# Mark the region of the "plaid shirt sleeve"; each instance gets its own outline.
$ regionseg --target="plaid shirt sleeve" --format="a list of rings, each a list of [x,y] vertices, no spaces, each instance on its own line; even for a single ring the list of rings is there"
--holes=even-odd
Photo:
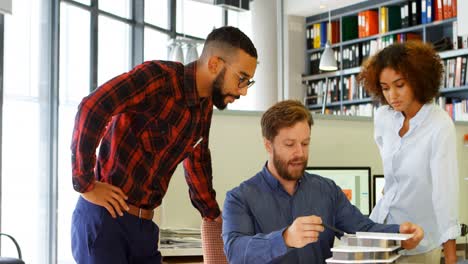
[[[206,119],[206,123],[203,134],[203,140],[188,157],[184,160],[183,164],[185,169],[185,177],[189,187],[190,198],[194,206],[196,207],[203,217],[214,219],[220,215],[220,211],[219,206],[216,200],[216,194],[212,184],[212,175],[211,156],[209,148],[209,133],[212,114],[211,110]],[[213,107],[210,103],[209,107]]]
[[[94,168],[96,161],[96,149],[106,129],[107,125],[113,116],[119,113],[131,111],[141,111],[145,106],[145,95],[159,89],[164,85],[165,78],[157,78],[164,73],[160,65],[152,62],[146,62],[136,67],[132,70],[116,77],[99,87],[89,95],[83,99],[79,106],[75,119],[75,124],[72,137],[71,152],[72,150],[72,176],[73,186],[75,190],[81,193],[87,192],[93,189],[95,180],[94,172]]]

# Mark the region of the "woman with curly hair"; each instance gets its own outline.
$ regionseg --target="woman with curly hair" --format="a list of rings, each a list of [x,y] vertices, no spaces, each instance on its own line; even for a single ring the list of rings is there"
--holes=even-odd
[[[456,263],[456,248],[455,239],[459,236],[458,213],[458,171],[454,125],[447,113],[433,102],[439,91],[443,69],[440,58],[430,44],[415,41],[402,44],[394,44],[380,51],[364,63],[358,79],[372,96],[382,104],[376,112],[374,119],[374,137],[382,159],[385,178],[384,195],[372,211],[371,219],[379,223],[396,224],[409,220],[423,227],[426,236],[414,250],[400,252],[404,255],[398,263],[440,263],[441,245],[443,245],[446,263]]]

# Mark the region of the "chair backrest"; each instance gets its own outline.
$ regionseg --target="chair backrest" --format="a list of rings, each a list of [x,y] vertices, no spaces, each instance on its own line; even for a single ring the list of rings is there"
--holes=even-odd
[[[207,264],[226,264],[228,263],[224,253],[223,245],[223,241],[221,236],[222,230],[222,224],[214,221],[204,220],[203,219],[201,227],[201,232],[203,253],[204,263]]]
[[[14,244],[17,250],[18,254],[18,258],[2,257],[0,255],[0,264],[24,264],[24,261],[22,261],[22,256],[21,251],[19,245],[15,239],[10,235],[4,233],[0,233],[0,236],[5,236],[9,238]]]

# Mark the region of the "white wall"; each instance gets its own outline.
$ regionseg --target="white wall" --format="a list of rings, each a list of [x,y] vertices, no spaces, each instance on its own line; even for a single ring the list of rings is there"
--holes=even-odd
[[[279,29],[277,25],[277,2],[270,0],[256,0],[251,2],[252,22],[252,40],[257,49],[259,64],[254,78],[256,83],[249,91],[249,95],[244,99],[254,98],[255,102],[250,109],[257,110],[265,110],[271,105],[277,101],[278,91],[278,80],[277,76],[278,68],[278,56],[277,52],[278,48],[277,33]]]
[[[261,113],[255,112],[251,113],[233,112],[215,112],[212,123],[210,145],[212,156],[214,179],[214,186],[217,192],[217,199],[222,207],[226,192],[252,176],[261,169],[267,159],[267,155],[264,149],[261,136],[260,123]],[[368,120],[357,121],[335,120],[331,117],[324,118],[315,116],[315,124],[312,128],[309,158],[309,165],[318,166],[370,166],[373,174],[383,174],[380,157],[372,136],[373,132],[373,126],[372,121]],[[179,167],[172,179],[168,192],[164,200],[162,223],[162,227],[200,227],[200,214],[192,206],[188,197],[188,189],[184,179],[183,171]],[[457,135],[457,145],[460,174],[460,203],[459,210],[460,222],[468,223],[468,207],[466,203],[468,199],[468,181],[463,179],[468,176],[468,163],[463,161],[468,160],[468,147],[463,146],[463,135],[468,133],[468,125],[456,125]]]
[[[295,99],[303,102],[305,95],[305,88],[302,84],[302,74],[305,73],[306,63],[305,55],[306,57],[305,28],[305,18],[298,16],[284,16],[284,23],[283,28],[284,36],[283,40],[284,46],[284,58],[285,70],[283,76],[285,85],[284,90],[285,99]]]

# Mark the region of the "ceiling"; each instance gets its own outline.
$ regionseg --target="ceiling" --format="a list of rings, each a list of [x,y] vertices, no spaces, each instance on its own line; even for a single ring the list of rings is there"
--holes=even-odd
[[[310,16],[328,11],[328,7],[332,10],[357,3],[367,1],[365,0],[284,0],[284,7],[286,15],[306,16],[304,17]],[[320,6],[325,6],[324,8],[320,8]]]

